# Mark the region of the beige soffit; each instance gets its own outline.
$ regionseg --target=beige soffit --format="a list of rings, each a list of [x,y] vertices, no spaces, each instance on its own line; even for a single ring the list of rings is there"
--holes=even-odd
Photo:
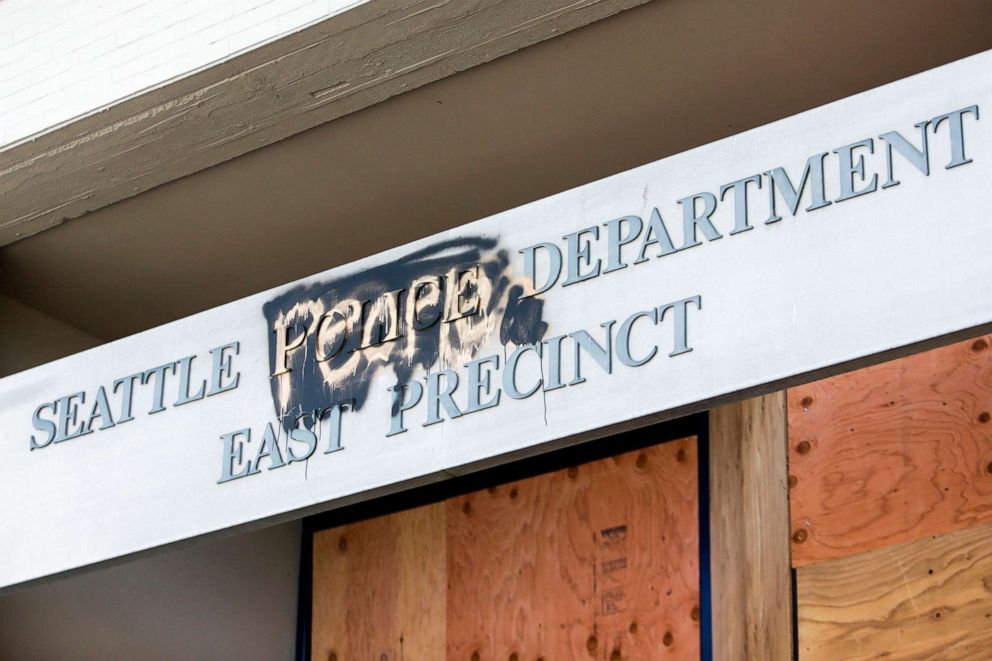
[[[0,245],[5,245],[165,183],[196,172],[381,101],[646,2],[642,0],[483,0],[476,2],[433,0],[373,0],[224,62],[176,80],[13,145],[0,153]]]

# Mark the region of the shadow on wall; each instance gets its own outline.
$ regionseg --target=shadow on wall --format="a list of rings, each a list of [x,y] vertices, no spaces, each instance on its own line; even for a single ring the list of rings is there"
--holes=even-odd
[[[0,294],[0,378],[103,344],[104,341],[7,296]]]
[[[127,659],[174,661],[203,659],[235,661],[293,659],[295,649],[300,523],[292,522],[228,538],[201,543],[36,586],[0,597],[0,659],[73,659],[77,661]]]

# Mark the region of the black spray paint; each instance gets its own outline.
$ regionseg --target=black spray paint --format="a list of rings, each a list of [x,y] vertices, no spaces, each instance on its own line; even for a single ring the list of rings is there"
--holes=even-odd
[[[324,365],[338,378],[327,379],[316,359],[315,333],[309,333],[305,345],[289,354],[290,374],[271,378],[271,389],[276,412],[287,432],[295,426],[297,416],[341,403],[350,403],[355,411],[365,404],[374,377],[381,371],[392,369],[401,384],[409,381],[417,368],[426,371],[438,364],[443,342],[456,351],[468,351],[472,355],[490,339],[467,341],[459,335],[459,327],[485,328],[479,324],[492,323],[502,345],[539,343],[548,329],[542,318],[543,302],[536,298],[519,299],[524,290],[522,277],[515,280],[509,272],[509,257],[494,238],[472,237],[438,243],[391,262],[345,277],[291,289],[265,304],[263,310],[269,332],[269,373],[274,372],[276,344],[274,329],[281,318],[291,320],[292,333],[298,334],[312,327],[322,310],[329,310],[343,300],[373,301],[386,292],[407,288],[419,278],[442,275],[454,268],[463,270],[479,266],[481,280],[491,286],[491,295],[482,298],[480,311],[470,319],[452,323],[440,320],[421,330],[406,329],[403,336],[382,346],[360,350],[361,334],[349,334],[342,349]],[[424,308],[420,317],[429,319],[442,314],[445,303],[442,291],[435,310]],[[337,372],[349,361],[355,360],[356,351],[358,355],[354,370]],[[400,316],[405,317],[406,296],[401,299]],[[303,419],[309,427],[312,419]],[[281,391],[288,384],[289,392]]]

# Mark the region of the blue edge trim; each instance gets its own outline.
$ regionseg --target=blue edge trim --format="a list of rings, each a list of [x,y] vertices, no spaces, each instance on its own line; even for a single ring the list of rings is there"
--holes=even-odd
[[[477,481],[497,483],[551,471],[561,467],[623,452],[634,447],[643,447],[689,435],[697,436],[698,485],[700,622],[700,661],[713,661],[710,530],[709,525],[709,438],[708,415],[701,413],[654,426],[662,438],[646,443],[634,441],[627,448],[615,446],[620,438],[634,439],[637,431],[593,441],[581,447],[553,452],[546,456],[518,462],[517,467],[503,467],[433,485],[419,490],[420,494],[400,493],[373,503],[360,504],[339,511],[307,517],[302,520],[295,660],[310,661],[312,588],[312,556],[313,534],[319,530],[431,502],[482,488]],[[607,447],[611,440],[614,446],[611,452]]]
[[[709,469],[709,437],[708,422],[705,418],[697,435],[697,449],[699,508],[699,560],[700,574],[699,578],[700,598],[700,661],[713,661],[711,571],[710,534],[709,514],[710,510]]]

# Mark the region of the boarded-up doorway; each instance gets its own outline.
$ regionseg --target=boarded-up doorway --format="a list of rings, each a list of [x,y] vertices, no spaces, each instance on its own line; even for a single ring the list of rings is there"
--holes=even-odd
[[[415,507],[352,522],[317,528],[312,534],[310,654],[314,661],[414,661],[418,660],[491,661],[674,659],[699,660],[702,646],[700,511],[700,435],[687,424],[647,428],[598,442],[593,454],[556,456],[530,465],[554,469],[510,479],[496,471],[450,485],[462,491]],[[612,449],[620,454],[601,456]]]

